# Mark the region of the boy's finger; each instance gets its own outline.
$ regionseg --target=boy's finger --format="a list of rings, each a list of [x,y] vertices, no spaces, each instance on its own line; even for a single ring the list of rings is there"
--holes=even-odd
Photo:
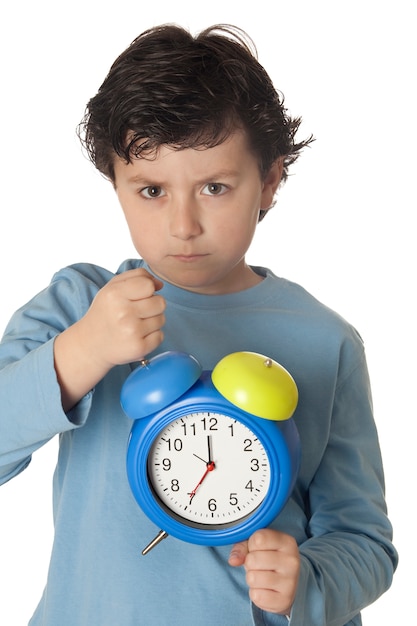
[[[240,566],[244,564],[246,557],[248,553],[248,542],[244,541],[236,544],[233,546],[231,551],[229,555],[229,559],[228,561],[231,566]]]
[[[126,296],[133,301],[147,298],[152,296],[156,292],[160,290],[163,286],[163,282],[143,268],[137,268],[139,269],[128,270],[116,276],[109,282],[122,288]],[[138,293],[138,287],[140,284],[140,289]]]
[[[274,550],[285,551],[291,547],[293,543],[293,538],[284,533],[270,529],[262,529],[257,531],[249,538],[248,545],[248,551],[252,552],[259,551]]]

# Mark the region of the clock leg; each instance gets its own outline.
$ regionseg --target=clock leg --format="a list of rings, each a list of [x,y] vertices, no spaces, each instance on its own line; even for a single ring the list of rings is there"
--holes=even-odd
[[[157,545],[164,539],[168,537],[168,533],[164,532],[166,531],[161,530],[157,535],[142,551],[142,555],[145,555]]]

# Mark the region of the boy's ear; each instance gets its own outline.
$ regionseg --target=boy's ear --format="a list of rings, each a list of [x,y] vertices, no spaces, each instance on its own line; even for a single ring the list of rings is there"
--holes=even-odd
[[[273,205],[275,194],[281,181],[283,171],[284,157],[279,157],[272,165],[263,182],[263,186],[260,209],[267,210]]]

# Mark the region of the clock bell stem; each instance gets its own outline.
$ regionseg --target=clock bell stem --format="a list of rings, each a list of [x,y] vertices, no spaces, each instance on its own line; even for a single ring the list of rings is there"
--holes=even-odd
[[[145,555],[157,545],[164,539],[168,537],[168,533],[164,532],[166,531],[161,530],[157,535],[142,551],[142,555]]]

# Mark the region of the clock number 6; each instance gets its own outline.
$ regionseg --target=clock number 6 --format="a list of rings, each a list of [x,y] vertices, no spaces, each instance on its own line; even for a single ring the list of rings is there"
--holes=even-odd
[[[217,503],[215,499],[213,498],[208,501],[208,509],[212,512],[216,511],[217,509]]]

